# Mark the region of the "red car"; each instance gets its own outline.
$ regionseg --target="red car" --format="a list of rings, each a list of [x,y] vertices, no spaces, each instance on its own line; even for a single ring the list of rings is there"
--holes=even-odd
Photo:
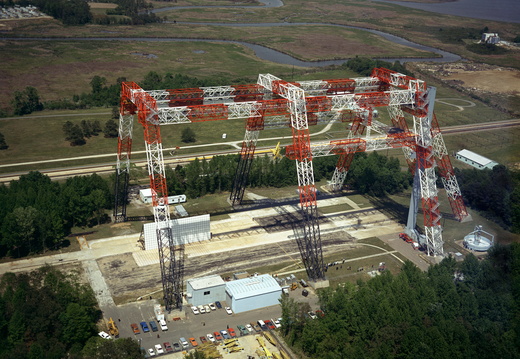
[[[216,340],[222,340],[222,337],[220,333],[219,332],[215,332],[213,333]]]
[[[232,338],[235,338],[236,336],[235,330],[233,328],[229,328],[228,331],[228,332]]]
[[[201,342],[201,344],[205,344],[207,341],[206,337],[202,336],[200,337],[199,338]]]
[[[173,349],[170,343],[168,342],[164,342],[163,344],[165,349],[167,353],[169,352],[173,352]]]
[[[131,327],[134,334],[140,334],[140,332],[139,328],[136,323],[132,323],[134,324],[131,324]]]
[[[264,322],[265,324],[268,328],[273,330],[277,328],[276,327],[270,320],[265,320]]]

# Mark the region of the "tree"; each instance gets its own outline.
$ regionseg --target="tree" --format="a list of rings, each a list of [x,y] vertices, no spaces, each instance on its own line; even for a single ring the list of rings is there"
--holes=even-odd
[[[181,136],[181,141],[185,143],[197,142],[196,141],[196,137],[195,133],[191,127],[187,127],[183,129]]]
[[[65,139],[70,142],[70,145],[73,146],[84,145],[86,142],[82,129],[77,124],[73,124],[71,121],[67,121],[63,126],[63,130],[65,135]]]
[[[9,147],[6,142],[4,135],[1,132],[0,134],[0,150],[4,150],[8,148]]]
[[[115,138],[119,136],[118,129],[118,125],[113,119],[109,119],[105,124],[103,131],[105,139],[106,138]]]
[[[35,111],[40,111],[43,109],[43,105],[41,104],[37,90],[33,87],[29,86],[22,91],[15,91],[14,96],[12,103],[14,110],[13,109],[14,114],[20,116],[24,115],[29,114]]]

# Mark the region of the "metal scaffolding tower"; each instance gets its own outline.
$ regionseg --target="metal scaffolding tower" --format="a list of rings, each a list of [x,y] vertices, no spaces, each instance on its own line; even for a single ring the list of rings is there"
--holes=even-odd
[[[131,151],[133,118],[136,113],[144,130],[150,183],[153,195],[154,217],[157,228],[164,293],[168,309],[180,306],[184,263],[183,245],[173,243],[170,220],[159,125],[234,119],[246,119],[246,131],[230,197],[233,205],[239,204],[242,200],[260,131],[265,128],[291,127],[292,131],[292,144],[286,147],[286,156],[296,161],[301,211],[303,217],[302,226],[295,237],[309,278],[314,281],[324,280],[324,271],[312,159],[319,156],[340,155],[331,183],[332,190],[341,190],[355,152],[402,148],[411,172],[415,174],[414,188],[410,210],[414,228],[419,198],[423,209],[427,254],[435,256],[443,254],[439,205],[435,183],[435,167],[438,166],[455,217],[461,221],[468,217],[439,127],[433,112],[435,88],[426,86],[425,82],[387,69],[374,69],[371,76],[363,78],[288,82],[269,74],[259,74],[258,83],[249,85],[205,87],[188,89],[145,91],[133,82],[122,83],[116,188],[115,221],[126,220],[126,200]],[[339,121],[350,124],[346,137],[340,140],[312,142],[308,126],[320,123],[329,123]],[[387,107],[392,125],[383,124],[374,117],[376,107]],[[405,113],[412,115],[412,121],[406,122]]]

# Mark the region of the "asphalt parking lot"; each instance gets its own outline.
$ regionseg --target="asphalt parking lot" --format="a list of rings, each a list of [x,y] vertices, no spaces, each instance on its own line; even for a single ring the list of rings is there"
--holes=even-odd
[[[201,345],[199,337],[218,331],[225,330],[229,327],[235,329],[239,338],[240,335],[236,325],[242,325],[259,320],[274,319],[281,317],[281,307],[277,305],[241,313],[227,314],[224,308],[215,310],[209,313],[194,315],[189,306],[185,306],[183,310],[185,318],[178,320],[172,320],[173,314],[166,315],[168,330],[163,332],[160,328],[157,332],[153,332],[143,333],[139,323],[143,321],[149,322],[156,319],[153,311],[155,300],[147,300],[139,302],[125,305],[117,307],[117,313],[104,313],[106,318],[112,317],[118,326],[121,337],[128,337],[135,338],[146,351],[158,344],[162,344],[167,341],[172,345],[182,337],[188,340],[192,336]],[[135,323],[139,326],[140,334],[133,334],[131,327],[131,323]],[[188,349],[192,349],[191,344]]]

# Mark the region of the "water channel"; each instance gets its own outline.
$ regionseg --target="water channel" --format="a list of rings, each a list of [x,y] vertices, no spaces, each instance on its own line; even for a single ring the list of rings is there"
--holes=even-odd
[[[203,42],[232,43],[241,45],[249,48],[254,51],[258,58],[280,64],[289,65],[300,67],[321,67],[333,65],[340,65],[349,59],[314,61],[302,61],[283,53],[264,46],[241,41],[209,39],[175,38],[159,37],[161,38],[139,37],[76,37],[74,38],[0,38],[0,40],[55,41],[125,41],[148,42]],[[439,57],[425,58],[385,58],[381,60],[392,62],[396,61],[405,62],[452,62],[461,60],[461,56],[435,48],[415,43],[395,35],[376,30],[360,27],[327,23],[290,23],[286,22],[276,23],[216,23],[194,22],[176,22],[176,24],[216,26],[239,27],[274,27],[297,26],[309,26],[313,25],[330,26],[360,30],[369,32],[378,35],[391,42],[417,49],[431,52],[437,54]],[[277,7],[283,6],[283,2],[279,0],[260,0],[265,6],[247,6],[233,5],[228,7],[241,7],[254,8]],[[185,8],[211,8],[215,6],[186,6],[184,7],[168,7],[157,9],[153,9],[152,12],[156,13]]]

